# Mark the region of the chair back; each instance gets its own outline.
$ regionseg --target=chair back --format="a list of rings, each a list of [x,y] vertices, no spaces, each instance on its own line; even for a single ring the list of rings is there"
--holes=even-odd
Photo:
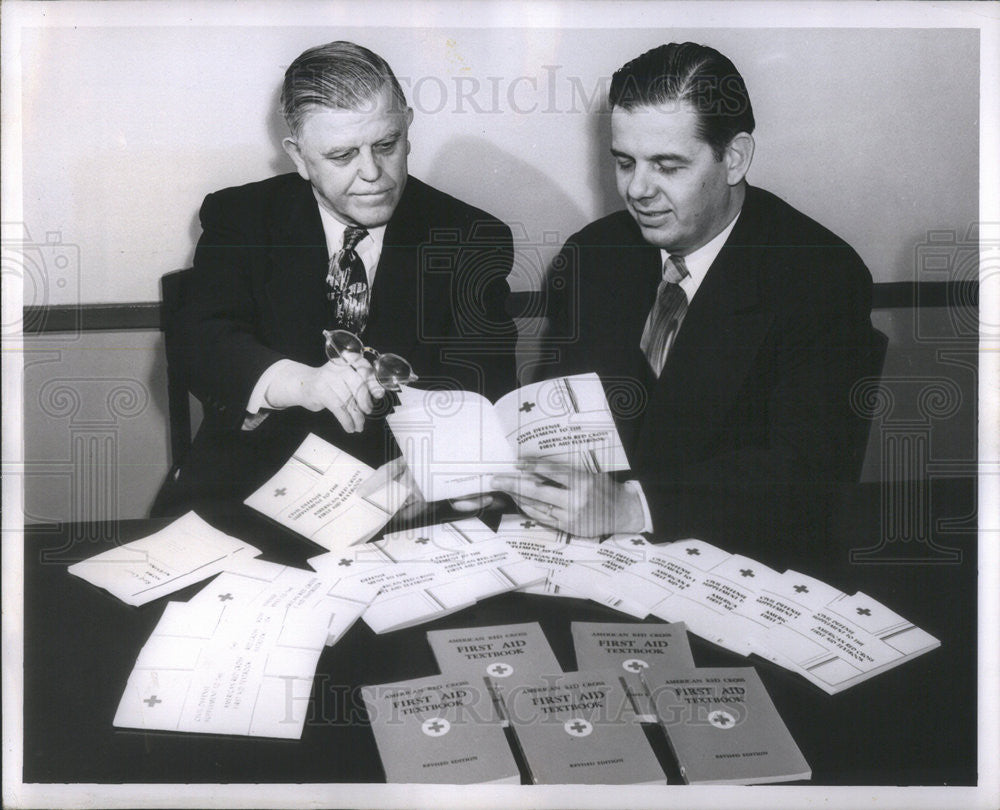
[[[161,329],[164,334],[166,360],[169,422],[169,435],[171,454],[171,469],[176,468],[180,464],[191,445],[191,411],[187,381],[183,374],[177,334],[177,315],[184,302],[191,268],[169,272],[161,277]]]

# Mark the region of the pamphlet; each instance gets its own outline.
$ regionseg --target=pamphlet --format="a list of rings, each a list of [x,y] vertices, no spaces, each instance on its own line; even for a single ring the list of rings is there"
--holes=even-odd
[[[695,668],[685,625],[681,622],[669,624],[655,624],[571,622],[571,630],[576,656],[577,668],[582,670],[619,668],[629,697],[641,722],[657,723],[657,716],[642,675],[649,672],[654,679]]]
[[[616,671],[594,670],[567,673],[559,678],[539,678],[521,684],[506,696],[507,715],[535,784],[666,784],[666,778],[637,719]]]
[[[330,576],[323,576],[311,571],[250,558],[244,560],[237,568],[223,572],[188,601],[188,605],[208,602],[213,604],[226,603],[231,606],[260,607],[311,608],[322,611],[328,616],[327,646],[332,645],[343,636],[360,616],[378,593],[378,586],[366,581],[359,575],[347,576],[341,571]]]
[[[399,393],[400,405],[386,418],[417,485],[427,501],[465,497],[491,491],[490,479],[494,474],[515,472],[518,458],[531,457],[559,463],[596,473],[630,469],[601,381],[594,372],[530,384],[509,393],[494,403],[469,391],[427,391],[406,387]]]
[[[391,783],[477,784],[486,783],[521,784],[519,771],[501,726],[490,720],[492,709],[491,700],[484,685],[449,674],[394,683],[363,687],[362,692],[387,781]]]
[[[369,540],[388,522],[409,495],[409,489],[402,480],[377,475],[374,469],[311,433],[277,473],[243,502],[308,539],[330,550],[338,550]]]
[[[705,668],[671,674],[655,673],[643,674],[651,696],[686,783],[702,785],[750,784],[806,780],[811,778],[811,770],[779,714],[758,675],[752,667],[735,668]]]
[[[114,727],[299,739],[302,732],[317,663],[327,637],[327,618],[318,610],[279,607],[253,608],[206,601],[193,604],[171,601],[139,655],[114,718]]]
[[[562,670],[539,624],[534,622],[508,625],[429,631],[427,636],[441,672],[449,675],[465,677],[474,684],[488,685],[493,694],[497,714],[503,724],[507,724],[502,695],[528,678],[561,674]]]
[[[215,575],[239,558],[260,555],[259,550],[214,528],[193,512],[189,512],[161,530],[147,537],[119,546],[68,567],[70,573],[106,590],[129,605],[139,606]]]

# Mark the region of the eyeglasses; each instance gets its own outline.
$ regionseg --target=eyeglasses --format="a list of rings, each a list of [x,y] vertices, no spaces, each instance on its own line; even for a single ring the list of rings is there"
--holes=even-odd
[[[359,337],[350,331],[340,329],[336,330],[324,330],[326,355],[332,361],[342,361],[352,366],[361,358],[370,362],[374,369],[377,381],[386,389],[392,391],[399,391],[402,386],[415,382],[418,378],[407,360],[394,353],[381,354],[373,348],[364,346]]]

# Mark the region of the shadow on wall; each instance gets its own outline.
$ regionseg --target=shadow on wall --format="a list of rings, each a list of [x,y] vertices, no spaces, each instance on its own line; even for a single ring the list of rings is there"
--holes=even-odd
[[[551,233],[551,237],[542,242],[547,246],[558,242],[557,249],[568,236],[585,220],[584,208],[563,191],[557,180],[535,166],[500,148],[488,139],[462,136],[449,139],[432,158],[428,181],[447,192],[485,209],[512,225],[517,243],[517,231],[524,232],[537,243],[543,233]],[[470,182],[470,169],[474,178]]]
[[[433,156],[428,181],[445,191],[486,210],[507,222],[512,228],[515,246],[515,259],[510,281],[513,290],[540,290],[547,266],[568,238],[590,221],[593,206],[590,200],[575,200],[564,191],[558,180],[531,164],[502,149],[488,139],[463,136],[450,139]],[[605,196],[600,187],[607,182],[595,166],[591,155],[581,155],[581,170],[593,175],[592,187],[596,197]],[[470,167],[474,167],[474,181],[470,182]]]

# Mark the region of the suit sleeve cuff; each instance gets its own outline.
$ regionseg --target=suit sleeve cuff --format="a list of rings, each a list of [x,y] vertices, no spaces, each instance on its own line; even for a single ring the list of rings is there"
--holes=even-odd
[[[274,408],[268,402],[266,398],[266,392],[273,378],[281,372],[282,368],[292,363],[288,358],[277,361],[267,368],[258,380],[253,389],[246,407],[246,414],[241,429],[247,431],[253,430],[263,422]]]
[[[643,518],[643,526],[640,531],[644,533],[652,533],[653,528],[651,515],[648,504],[641,485],[638,480],[630,480],[623,483],[626,489],[636,495],[642,508]]]

